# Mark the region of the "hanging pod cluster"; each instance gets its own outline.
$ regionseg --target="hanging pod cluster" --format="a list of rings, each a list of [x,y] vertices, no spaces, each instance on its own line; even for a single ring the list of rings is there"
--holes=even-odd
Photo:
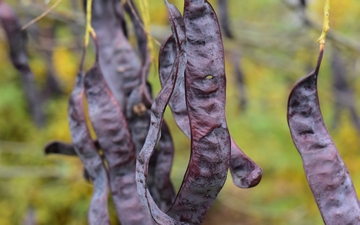
[[[93,0],[91,20],[96,36],[93,37],[96,48],[96,59],[92,68],[84,74],[83,69],[83,57],[75,87],[70,97],[68,113],[72,139],[72,144],[51,141],[44,149],[47,154],[53,153],[79,156],[83,162],[87,176],[93,182],[94,191],[89,210],[89,224],[109,224],[107,195],[110,191],[121,224],[201,224],[208,210],[225,183],[229,167],[235,185],[241,188],[249,188],[255,186],[261,181],[262,169],[242,152],[231,137],[227,127],[225,115],[226,81],[224,63],[224,53],[221,32],[215,11],[206,0],[185,0],[183,16],[175,6],[165,1],[173,34],[162,42],[159,57],[159,72],[162,88],[157,97],[152,100],[151,87],[147,80],[150,63],[147,35],[144,30],[140,15],[132,1],[108,0]],[[163,118],[165,109],[168,103],[179,128],[191,139],[191,154],[189,164],[179,191],[175,194],[170,176],[174,152],[174,144],[168,127]],[[127,28],[124,13],[128,13],[133,25],[137,41],[137,52],[131,45],[127,37]],[[84,101],[86,96],[88,114],[97,139],[92,140],[86,123]]]

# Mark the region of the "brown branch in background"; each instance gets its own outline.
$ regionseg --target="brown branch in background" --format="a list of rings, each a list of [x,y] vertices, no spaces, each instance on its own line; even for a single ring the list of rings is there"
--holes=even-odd
[[[8,39],[11,60],[14,66],[21,74],[21,79],[24,91],[25,96],[28,106],[29,111],[35,124],[39,127],[43,127],[45,124],[45,116],[42,108],[43,106],[43,102],[38,91],[36,87],[36,83],[32,72],[29,66],[28,57],[26,46],[27,39],[25,31],[21,30],[21,25],[18,16],[14,10],[10,6],[3,2],[0,2],[0,20],[2,24]]]
[[[333,93],[335,101],[334,110],[334,115],[332,123],[332,129],[337,129],[340,117],[340,112],[345,109],[349,110],[351,117],[353,125],[360,135],[360,122],[359,117],[356,111],[356,106],[354,98],[354,93],[347,81],[346,76],[348,74],[346,66],[344,61],[340,54],[341,54],[338,48],[334,47],[332,53],[331,58],[331,62],[333,85]]]

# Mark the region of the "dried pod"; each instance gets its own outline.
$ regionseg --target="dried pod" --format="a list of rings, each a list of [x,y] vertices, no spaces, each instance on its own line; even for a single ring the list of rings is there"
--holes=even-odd
[[[130,224],[153,224],[150,215],[143,206],[136,191],[135,170],[135,159],[136,159],[134,146],[131,140],[130,132],[124,115],[116,99],[110,90],[101,72],[99,64],[99,54],[97,48],[97,55],[95,63],[91,69],[86,73],[85,80],[85,91],[88,104],[89,116],[104,155],[108,165],[110,178],[110,188],[120,222],[125,225]]]
[[[320,66],[323,54],[323,45],[321,45],[319,56],[315,70],[308,75],[297,82],[290,94],[288,102],[288,111],[287,116],[289,126],[294,143],[302,158],[303,163],[307,179],[323,218],[325,224],[332,224],[336,225],[345,224],[360,224],[360,208],[358,199],[353,185],[347,169],[340,156],[324,124],[323,118],[320,110],[317,86],[317,80]]]
[[[256,186],[260,182],[262,175],[262,169],[245,154],[236,144],[231,137],[231,151],[230,170],[234,184],[241,188],[248,188]],[[186,103],[184,74],[179,74],[176,83],[175,88],[169,103],[175,121],[181,130],[190,138],[190,125]],[[159,72],[161,84],[164,85],[168,79],[170,71],[175,59],[176,53],[176,46],[174,38],[170,35],[163,43],[160,49],[159,60]]]
[[[143,147],[138,157],[136,168],[137,168],[136,175],[138,192],[144,205],[148,208],[157,224],[167,225],[174,224],[182,224],[168,216],[159,209],[149,191],[147,184],[150,158],[154,152],[156,146],[160,138],[160,136],[164,111],[167,104],[173,91],[175,82],[178,75],[184,72],[186,65],[186,61],[185,46],[186,42],[185,37],[185,30],[182,17],[179,11],[172,5],[165,1],[167,5],[169,13],[169,18],[176,40],[177,40],[178,54],[169,77],[171,77],[161,90],[159,94],[154,101],[151,108],[151,125]]]
[[[93,195],[89,210],[89,224],[95,225],[106,224],[110,224],[108,209],[108,175],[102,159],[97,150],[92,140],[87,126],[83,103],[84,99],[84,75],[81,69],[77,76],[76,83],[69,100],[68,117],[72,139],[75,151],[82,161],[92,181],[93,181],[94,189]]]
[[[99,63],[102,69],[102,72],[107,83],[111,91],[115,97],[121,109],[125,110],[126,104],[126,99],[130,94],[141,82],[141,65],[136,53],[127,39],[124,33],[118,16],[120,8],[118,4],[118,0],[93,0],[92,13],[92,25],[98,37],[99,51]]]
[[[167,214],[176,220],[193,224],[201,224],[204,219],[206,213],[225,183],[230,161],[230,151],[231,143],[225,117],[225,105],[226,83],[223,45],[218,21],[215,13],[209,2],[201,0],[185,0],[184,15],[184,19],[186,30],[187,45],[186,49],[187,59],[187,64],[185,76],[186,100],[190,124],[191,140],[191,158],[181,186],[174,203]]]

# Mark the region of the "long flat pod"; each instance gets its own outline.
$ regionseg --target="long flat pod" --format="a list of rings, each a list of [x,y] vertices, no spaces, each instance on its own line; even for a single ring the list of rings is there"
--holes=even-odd
[[[116,99],[105,82],[98,63],[98,53],[94,65],[87,73],[85,77],[85,91],[88,104],[89,116],[108,165],[110,177],[110,188],[115,206],[120,222],[124,225],[153,224],[150,215],[143,206],[136,191],[135,170],[135,152],[130,133],[126,120],[121,109],[118,104]]]
[[[163,87],[153,103],[151,109],[151,125],[143,147],[138,157],[136,168],[137,168],[136,175],[138,192],[144,205],[148,208],[157,224],[163,225],[180,224],[186,224],[181,222],[174,220],[159,209],[151,195],[146,184],[148,177],[150,159],[160,138],[162,123],[165,109],[173,91],[175,82],[178,75],[184,72],[186,65],[186,54],[185,49],[186,45],[185,30],[184,23],[180,13],[174,6],[165,1],[168,9],[170,23],[177,42],[177,47],[179,48],[177,56],[171,72],[170,73],[170,77],[171,77]]]
[[[156,154],[152,155],[149,165],[148,184],[150,192],[159,208],[164,211],[170,207],[175,197],[175,193],[170,178],[171,167],[173,161],[174,147],[170,132],[168,129],[163,129],[165,130],[161,136]],[[144,86],[139,86],[132,92],[127,101],[126,116],[135,148],[136,155],[138,155],[144,144],[150,125],[150,110],[146,108],[146,107],[142,100],[142,95],[140,90]],[[161,126],[167,128],[165,120]]]
[[[81,69],[78,74],[75,86],[69,99],[68,118],[73,143],[75,151],[82,161],[93,182],[94,188],[93,195],[90,206],[88,215],[89,219],[89,224],[94,225],[103,225],[110,224],[108,209],[108,175],[102,159],[97,150],[90,136],[87,126],[83,103],[84,99],[84,75]]]
[[[99,63],[102,69],[102,72],[109,87],[119,104],[121,109],[125,110],[126,104],[126,98],[130,95],[131,91],[137,87],[141,82],[141,75],[140,73],[141,65],[136,53],[124,34],[119,17],[115,15],[121,10],[118,0],[93,0],[92,13],[92,26],[97,34],[99,45]]]
[[[8,40],[9,46],[9,52],[12,63],[17,70],[21,73],[21,80],[24,91],[24,94],[27,101],[29,111],[35,124],[39,127],[43,126],[45,123],[45,116],[43,112],[42,105],[42,100],[40,97],[39,91],[36,89],[36,85],[34,76],[30,68],[28,60],[28,55],[26,47],[27,40],[26,31],[21,30],[21,26],[20,21],[16,13],[9,5],[2,1],[0,1],[0,22],[1,22]]]
[[[230,170],[234,184],[241,188],[248,188],[256,186],[260,182],[262,175],[262,169],[245,154],[236,144],[231,137],[231,151]],[[181,130],[190,138],[190,125],[186,103],[184,74],[180,74],[176,82],[175,88],[169,103],[174,119]],[[160,49],[159,60],[159,72],[161,84],[164,85],[169,77],[169,74],[176,55],[176,44],[174,38],[170,35],[163,43]]]
[[[184,15],[184,20],[186,29],[187,45],[187,64],[185,78],[186,98],[191,131],[191,155],[189,164],[182,184],[175,201],[168,214],[175,219],[193,224],[201,224],[204,219],[206,213],[225,183],[230,161],[231,142],[225,118],[226,84],[223,43],[217,18],[212,6],[206,1],[202,0],[185,0]]]
[[[301,156],[307,179],[323,218],[324,222],[329,225],[360,224],[360,208],[358,199],[350,177],[346,167],[341,158],[324,124],[323,118],[320,110],[317,87],[317,79],[323,54],[323,45],[321,45],[318,61],[315,70],[308,75],[297,82],[289,96],[287,118],[293,141]]]

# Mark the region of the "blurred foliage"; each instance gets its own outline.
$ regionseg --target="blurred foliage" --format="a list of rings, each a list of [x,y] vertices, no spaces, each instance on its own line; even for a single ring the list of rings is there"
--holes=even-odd
[[[287,6],[286,2],[291,5],[298,1],[273,0],[245,1],[229,0],[230,20],[235,36],[235,40],[224,39],[227,62],[227,118],[231,134],[242,149],[263,168],[263,180],[257,187],[247,190],[239,189],[232,184],[230,174],[224,188],[208,214],[204,224],[270,224],[283,225],[322,224],[322,220],[304,175],[301,159],[292,142],[286,120],[287,97],[295,81],[309,72],[315,63],[318,49],[317,39],[320,34],[320,29],[303,25],[297,12]],[[80,49],[76,47],[76,42],[82,39],[82,32],[84,21],[80,1],[64,0],[53,12],[32,26],[42,27],[56,24],[55,41],[52,60],[56,74],[65,92],[63,96],[47,101],[44,109],[48,118],[46,127],[42,129],[35,128],[28,114],[17,71],[13,68],[8,58],[5,35],[0,31],[0,91],[0,209],[0,224],[5,225],[21,224],[30,209],[34,209],[37,224],[63,224],[76,225],[87,224],[87,210],[93,187],[83,179],[83,169],[80,160],[76,158],[57,156],[44,156],[42,147],[49,141],[55,139],[71,142],[67,120],[67,100],[74,83],[80,57]],[[360,90],[358,49],[350,46],[358,46],[355,41],[359,35],[360,3],[356,0],[331,1],[330,29],[351,47],[328,40],[319,79],[319,91],[321,104],[326,124],[330,125],[334,110],[330,57],[333,45],[337,44],[347,64],[348,78],[355,93],[355,99],[359,99]],[[355,187],[359,193],[360,183],[360,173],[358,169],[360,160],[360,140],[347,111],[342,111],[340,125],[336,130],[330,131],[353,179]],[[171,116],[171,112],[167,110],[166,119],[170,124],[176,147],[175,163],[172,172],[172,177],[176,187],[180,186],[189,156],[190,143],[176,126]],[[167,14],[162,0],[152,0],[149,6],[152,36],[160,41],[170,32],[167,21]],[[239,108],[238,92],[232,66],[229,61],[232,52],[240,53],[248,100],[248,106],[246,111]],[[53,1],[46,5],[43,0],[8,1],[19,13],[24,24],[44,11]],[[29,34],[29,50],[31,67],[36,75],[39,88],[45,84],[44,79],[47,64],[39,53],[39,47]],[[305,15],[317,24],[321,25],[323,0],[310,1]],[[158,46],[154,44],[153,56],[154,60],[150,76],[155,95],[160,88],[156,70]],[[90,67],[94,57],[89,53],[86,60],[86,68]],[[183,0],[173,0],[172,2],[182,9]],[[112,205],[112,224],[117,224]],[[210,1],[216,10],[217,1]]]

